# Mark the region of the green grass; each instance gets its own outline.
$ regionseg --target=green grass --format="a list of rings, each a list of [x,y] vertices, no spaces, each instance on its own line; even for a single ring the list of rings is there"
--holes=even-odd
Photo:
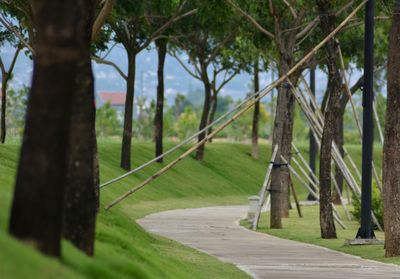
[[[179,208],[201,207],[215,205],[246,204],[248,196],[256,194],[260,188],[270,156],[271,147],[262,145],[260,150],[261,158],[257,161],[250,157],[250,145],[213,143],[207,146],[204,162],[199,162],[190,157],[140,191],[109,211],[102,210],[98,216],[95,254],[94,258],[86,257],[67,242],[63,241],[63,256],[61,261],[48,258],[12,238],[6,233],[12,196],[19,147],[16,141],[0,147],[0,278],[9,278],[248,278],[246,274],[230,264],[220,262],[214,258],[169,240],[146,233],[136,224],[135,220],[153,212]],[[119,167],[119,144],[112,140],[104,140],[99,143],[102,182],[124,173]],[[153,165],[141,172],[105,188],[101,193],[101,203],[102,207],[153,173],[168,162],[170,158],[165,163]],[[154,157],[153,144],[134,142],[132,153],[133,168]],[[361,151],[359,146],[350,146],[349,149],[359,164]],[[305,199],[307,191],[294,181],[300,199]],[[291,213],[294,218],[285,221],[285,229],[279,232],[283,234],[289,230],[288,222],[296,222],[295,214]],[[306,217],[315,223],[319,218],[308,213],[308,209],[304,209]],[[318,240],[319,228],[315,227],[312,235]],[[307,158],[307,147],[300,145],[303,155]],[[172,143],[167,143],[166,148],[171,147]],[[381,150],[375,149],[377,156]],[[308,224],[302,220],[299,224]]]
[[[320,237],[319,216],[319,206],[303,206],[302,208],[303,218],[299,218],[296,210],[290,210],[290,218],[283,219],[283,229],[271,229],[269,226],[269,213],[262,214],[258,231],[279,237],[317,245],[321,246],[342,252],[358,256],[367,259],[375,260],[387,263],[400,264],[400,257],[386,258],[384,256],[384,249],[383,245],[375,245],[345,246],[344,244],[346,239],[354,239],[360,224],[356,221],[348,221],[342,209],[338,207],[339,211],[343,217],[344,222],[348,228],[343,230],[339,225],[336,224],[337,235],[338,239],[323,239]],[[384,236],[382,232],[374,231],[378,239],[383,240]],[[240,222],[245,226],[249,227],[247,221]]]
[[[17,143],[0,145],[0,278],[9,278],[249,278],[246,274],[230,264],[221,262],[214,258],[169,240],[146,233],[134,220],[153,212],[177,208],[199,207],[212,205],[235,204],[247,203],[247,197],[258,192],[263,178],[270,150],[269,146],[261,146],[261,160],[255,161],[249,156],[250,146],[240,144],[224,144],[214,143],[207,146],[204,162],[199,162],[191,158],[186,159],[169,172],[109,211],[101,210],[97,220],[95,258],[86,257],[67,242],[63,241],[63,254],[61,262],[42,255],[33,249],[19,242],[6,233],[19,148]],[[99,150],[101,166],[101,178],[103,182],[123,173],[119,167],[119,144],[111,140],[99,143]],[[154,165],[139,173],[106,188],[101,193],[101,203],[102,207],[124,192],[150,175],[166,163]],[[135,167],[153,157],[153,143],[133,143],[132,159]]]

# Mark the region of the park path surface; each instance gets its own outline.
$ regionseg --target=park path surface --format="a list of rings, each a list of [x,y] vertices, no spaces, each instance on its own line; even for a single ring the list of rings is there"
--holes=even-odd
[[[353,278],[400,278],[400,267],[368,260],[316,246],[278,238],[269,235],[248,230],[239,225],[239,220],[243,218],[247,211],[247,206],[221,206],[204,208],[174,210],[151,214],[137,221],[140,225],[150,232],[174,240],[208,254],[214,256],[223,261],[232,263],[255,278]]]

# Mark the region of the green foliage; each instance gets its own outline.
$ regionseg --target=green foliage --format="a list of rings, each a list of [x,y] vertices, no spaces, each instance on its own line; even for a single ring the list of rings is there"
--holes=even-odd
[[[175,130],[178,136],[181,140],[186,138],[190,136],[196,132],[199,124],[199,121],[197,116],[190,106],[189,106],[185,108],[184,112],[180,114],[178,120],[175,125]]]
[[[7,90],[7,108],[6,112],[7,116],[6,120],[7,132],[10,136],[14,137],[18,137],[22,135],[25,121],[26,108],[29,89],[28,87],[24,87],[18,90],[13,89]]]
[[[380,191],[379,190],[376,185],[375,181],[374,181],[372,189],[372,210],[378,220],[378,221],[382,228],[384,228],[383,217],[384,210],[383,207],[383,202]],[[354,209],[351,212],[356,219],[360,221],[361,215],[361,202],[359,197],[353,196],[352,200],[352,204]],[[376,225],[374,224],[373,223],[374,229],[377,229]]]
[[[238,141],[242,141],[251,138],[252,124],[253,114],[254,110],[250,109],[237,119],[229,126],[225,130],[221,132],[221,136],[225,136],[226,137]],[[266,124],[269,120],[270,116],[269,112],[268,112],[264,103],[260,103],[260,107],[259,130],[259,136],[262,138],[266,138],[269,134],[269,130]]]
[[[118,117],[117,113],[114,108],[112,108],[111,104],[107,102],[105,105],[100,108],[99,107],[96,111],[96,134],[101,137],[114,136],[119,135],[121,126],[121,123]]]

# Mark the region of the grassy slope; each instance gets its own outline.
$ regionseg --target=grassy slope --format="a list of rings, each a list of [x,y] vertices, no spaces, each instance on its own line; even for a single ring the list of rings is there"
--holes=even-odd
[[[260,221],[259,231],[279,237],[317,245],[329,248],[335,250],[369,259],[380,261],[388,263],[400,264],[400,257],[389,258],[385,258],[383,245],[344,246],[345,239],[353,239],[356,235],[359,225],[357,221],[346,221],[344,213],[341,209],[340,211],[348,228],[345,230],[336,225],[338,239],[328,240],[320,238],[319,218],[319,206],[309,206],[307,207],[302,207],[304,218],[299,218],[296,211],[292,210],[289,218],[283,220],[283,229],[269,229],[269,213],[263,214]],[[383,239],[384,237],[383,233],[376,231],[375,233],[378,239]],[[243,220],[242,225],[249,226],[244,222]]]
[[[269,150],[266,146],[261,148],[262,159],[257,162],[249,157],[249,146],[234,144],[218,144],[214,143],[207,148],[205,161],[200,163],[191,158],[184,161],[166,175],[161,177],[136,195],[129,198],[122,204],[109,211],[102,210],[98,217],[95,258],[91,259],[83,255],[66,242],[63,243],[63,261],[59,261],[48,258],[13,239],[5,233],[11,200],[18,152],[18,144],[0,146],[0,270],[1,278],[170,278],[248,278],[245,274],[228,263],[222,263],[211,257],[183,246],[175,242],[148,234],[137,225],[134,220],[152,212],[176,208],[205,206],[209,205],[247,203],[247,197],[257,192],[263,178]],[[101,177],[102,182],[123,173],[118,167],[119,155],[119,145],[112,142],[100,143]],[[161,166],[157,165],[148,168],[142,173],[133,176],[103,190],[101,198],[103,206],[132,186],[151,174]],[[135,167],[153,156],[152,144],[134,143],[133,160]]]

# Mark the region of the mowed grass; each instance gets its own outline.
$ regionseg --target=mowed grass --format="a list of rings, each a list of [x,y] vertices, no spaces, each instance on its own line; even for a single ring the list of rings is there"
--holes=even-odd
[[[162,164],[156,164],[101,191],[101,210],[97,220],[95,258],[88,258],[66,241],[63,242],[63,255],[61,261],[49,258],[16,240],[7,234],[7,227],[12,197],[19,148],[18,144],[0,145],[0,278],[160,278],[249,278],[246,274],[230,264],[221,262],[214,258],[169,240],[149,234],[136,224],[135,220],[150,213],[169,209],[231,204],[247,204],[247,197],[258,192],[263,179],[266,166],[269,161],[270,146],[261,146],[261,158],[256,161],[249,156],[250,146],[239,144],[229,144],[211,143],[206,148],[205,161],[199,162],[190,157],[178,164],[175,168],[120,204],[108,211],[103,210],[105,205],[165,165],[172,157]],[[102,182],[124,173],[119,167],[120,145],[114,141],[99,142]],[[140,143],[134,142],[132,156],[133,166],[137,166],[154,157],[153,143]]]
[[[67,242],[63,241],[63,256],[61,261],[48,258],[12,238],[6,233],[12,196],[19,146],[15,143],[0,145],[0,278],[247,278],[246,274],[230,264],[220,262],[214,258],[169,240],[148,234],[137,225],[135,220],[153,212],[179,208],[200,207],[216,205],[246,204],[248,196],[258,193],[265,174],[266,167],[270,160],[271,146],[261,145],[260,160],[253,160],[250,156],[250,146],[242,144],[213,143],[207,145],[205,159],[202,163],[190,157],[125,201],[108,211],[103,210],[105,205],[161,168],[186,149],[183,148],[164,163],[151,166],[140,172],[101,190],[101,204],[102,208],[97,220],[95,258],[86,257]],[[119,168],[120,144],[113,140],[106,140],[99,143],[102,183],[125,172]],[[132,153],[133,168],[154,157],[153,144],[134,142]],[[307,219],[297,221],[308,228],[308,222],[318,222],[318,216],[308,214],[307,209],[303,209]],[[294,179],[297,193],[301,199],[306,199],[307,191]],[[361,154],[359,146],[348,147],[358,164]],[[283,234],[290,228],[286,222],[296,221],[295,213],[291,213],[293,218],[285,220],[285,229],[279,232]],[[300,145],[303,155],[307,157],[307,145]],[[313,229],[314,237],[318,238],[319,230],[318,226]],[[375,148],[378,164],[380,151]],[[171,147],[173,143],[167,143],[166,148]]]
[[[347,228],[348,229],[342,229],[336,222],[337,239],[323,239],[320,237],[319,214],[319,206],[303,206],[301,209],[303,214],[303,218],[299,217],[296,210],[294,209],[290,211],[290,218],[283,218],[283,229],[271,229],[269,225],[270,217],[269,213],[262,214],[258,231],[282,238],[313,244],[350,254],[362,257],[362,258],[380,261],[386,263],[400,264],[400,257],[386,258],[384,256],[384,245],[355,245],[351,246],[345,245],[345,240],[350,239],[354,239],[360,225],[354,218],[350,221],[347,219],[343,209],[338,206],[338,209]],[[375,230],[376,237],[381,240],[384,240],[384,233]],[[248,221],[241,221],[242,225],[249,227]]]

